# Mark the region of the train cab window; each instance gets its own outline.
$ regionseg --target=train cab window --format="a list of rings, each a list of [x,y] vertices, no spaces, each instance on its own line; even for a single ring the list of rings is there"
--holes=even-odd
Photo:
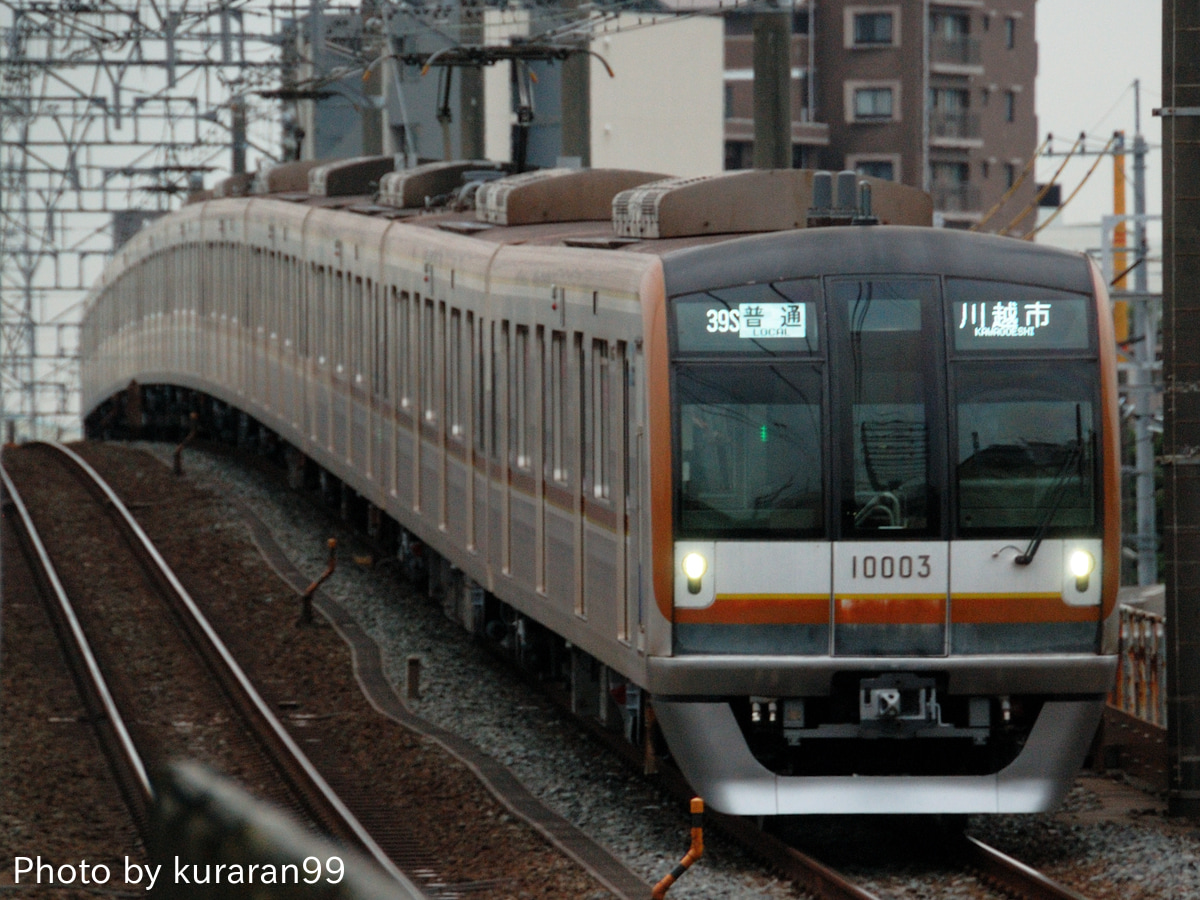
[[[955,367],[956,403],[956,486],[960,534],[994,534],[1070,528],[1074,534],[1097,526],[1095,365],[1082,361],[989,361],[961,363]]]
[[[1026,285],[948,278],[946,288],[952,353],[954,480],[957,531],[964,535],[1052,533],[1058,528],[1070,528],[1074,533],[1096,527],[1099,515],[1096,436],[1099,389],[1095,365],[1096,339],[1090,297]]]
[[[831,284],[831,305],[842,332],[838,347],[845,376],[838,381],[842,456],[841,527],[846,536],[875,534],[883,530],[932,535],[940,528],[937,493],[932,489],[932,435],[939,434],[938,417],[936,352],[937,316],[933,314],[937,297],[936,283],[930,281],[880,278],[868,280],[839,280]]]
[[[823,495],[821,368],[805,363],[768,362],[719,365],[687,364],[676,366],[675,387],[679,413],[679,532],[681,536],[819,536],[824,533]]]

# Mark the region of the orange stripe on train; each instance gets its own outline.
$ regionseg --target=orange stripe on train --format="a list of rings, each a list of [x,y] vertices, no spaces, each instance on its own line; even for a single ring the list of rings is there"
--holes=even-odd
[[[829,625],[830,614],[829,595],[768,594],[718,594],[711,606],[701,609],[676,608],[674,618],[676,624],[740,624],[763,625]]]
[[[915,594],[881,595],[841,594],[835,598],[835,620],[838,625],[858,624],[877,625],[909,624],[914,625],[943,625],[946,619],[946,595]]]
[[[1015,624],[1097,622],[1101,613],[1099,606],[1071,606],[1064,603],[1059,593],[998,593],[978,595],[953,595],[951,609],[951,622],[958,624]]]

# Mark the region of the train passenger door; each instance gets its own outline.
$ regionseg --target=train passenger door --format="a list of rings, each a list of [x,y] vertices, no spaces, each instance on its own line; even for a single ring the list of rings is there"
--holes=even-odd
[[[832,384],[835,408],[835,469],[838,486],[837,513],[840,540],[834,543],[832,653],[846,656],[938,656],[946,654],[950,549],[943,533],[944,493],[936,487],[945,483],[943,382],[944,352],[941,340],[938,286],[935,280],[877,276],[831,280],[827,285],[836,371],[845,373]]]

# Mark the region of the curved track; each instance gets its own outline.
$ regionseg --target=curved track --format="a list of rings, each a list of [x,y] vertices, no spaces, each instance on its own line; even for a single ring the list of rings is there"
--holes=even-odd
[[[364,851],[413,898],[424,896],[383,851],[326,782],[260,696],[189,595],[116,494],[85,461],[69,449],[57,444],[44,444],[40,452],[52,453],[84,489],[75,492],[76,515],[85,514],[89,504],[93,515],[108,518],[114,525],[107,548],[99,552],[110,560],[105,572],[140,570],[145,576],[106,586],[121,593],[122,606],[128,611],[132,604],[167,603],[178,630],[175,640],[181,655],[198,654],[204,663],[188,670],[206,669],[239,719],[268,756],[294,799],[289,805],[302,807],[321,826]],[[3,481],[20,519],[24,538],[41,564],[42,578],[55,599],[59,617],[72,639],[69,651],[95,708],[104,712],[107,754],[113,759],[123,791],[140,826],[144,828],[155,792],[148,773],[162,747],[152,751],[148,765],[118,710],[118,701],[102,670],[105,653],[93,650],[86,636],[88,613],[77,613],[29,510],[6,472]],[[172,640],[160,629],[152,640]],[[208,708],[206,712],[215,722],[223,715]],[[108,650],[110,660],[119,650]],[[149,597],[151,585],[157,598]],[[211,690],[205,702],[212,703]],[[108,623],[113,632],[120,628]]]

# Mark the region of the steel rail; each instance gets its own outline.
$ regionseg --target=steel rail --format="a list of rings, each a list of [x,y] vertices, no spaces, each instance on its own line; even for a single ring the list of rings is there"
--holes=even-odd
[[[386,855],[353,813],[349,810],[273,713],[167,563],[117,495],[93,467],[71,450],[60,443],[48,441],[40,443],[57,451],[88,477],[91,486],[103,496],[132,538],[136,547],[154,566],[154,575],[167,585],[187,614],[185,622],[206,658],[215,657],[212,667],[228,676],[227,690],[249,705],[254,715],[268,730],[266,737],[283,750],[288,761],[301,771],[324,805],[339,819],[339,823],[381,868],[415,897],[426,896]],[[308,794],[303,785],[294,785],[302,795]]]
[[[113,732],[112,741],[101,737],[120,781],[131,779],[140,793],[140,798],[127,798],[139,807],[131,811],[145,824],[149,807],[155,799],[155,792],[145,764],[131,737],[73,607],[38,531],[19,492],[7,472],[0,466],[0,475],[5,491],[17,514],[20,532],[34,556],[46,585],[56,601],[58,618],[68,633],[62,637],[65,644],[68,636],[74,647],[74,655],[84,671],[76,671],[82,686],[101,709]]]
[[[999,888],[1016,896],[1037,900],[1088,900],[1085,896],[1067,886],[1059,884],[1031,867],[964,833],[959,850],[966,864],[977,871],[987,880]]]
[[[734,842],[753,858],[766,863],[783,877],[817,900],[881,900],[877,895],[854,883],[840,873],[757,826],[754,819],[724,814],[708,809],[704,812],[705,820]],[[643,747],[633,745],[621,735],[612,732],[597,721],[571,712],[569,701],[564,693],[547,689],[547,685],[530,677],[519,668],[514,667],[514,671],[553,702],[563,712],[636,770],[645,767]],[[669,762],[659,759],[655,777],[662,788],[684,804],[696,795],[680,771]],[[493,650],[496,657],[511,664],[511,659],[498,651]]]

